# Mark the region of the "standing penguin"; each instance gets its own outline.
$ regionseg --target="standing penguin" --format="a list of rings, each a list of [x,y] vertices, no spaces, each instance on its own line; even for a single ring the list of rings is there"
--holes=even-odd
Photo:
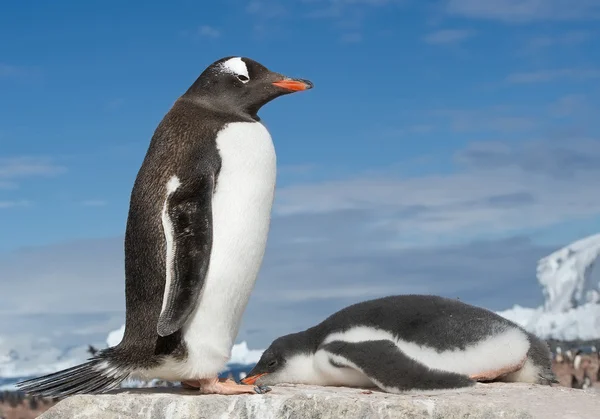
[[[227,394],[252,393],[261,391],[229,381],[218,381],[218,374],[226,365],[246,306],[262,262],[268,233],[276,179],[276,156],[271,136],[256,114],[262,106],[279,96],[312,88],[311,81],[286,77],[269,70],[258,62],[242,57],[225,57],[211,64],[176,102],[157,127],[132,191],[125,240],[126,320],[124,337],[117,346],[103,350],[86,363],[53,374],[20,383],[19,387],[27,393],[53,397],[102,392],[115,388],[127,378],[175,380],[196,388],[202,393]]]
[[[301,332],[284,336],[275,340],[263,354],[258,363],[242,382],[248,384],[268,385],[286,383],[358,387],[378,387],[386,392],[399,393],[414,390],[432,390],[470,387],[477,381],[506,381],[550,384],[557,381],[551,369],[551,354],[546,344],[510,321],[490,311],[454,300],[428,295],[394,296],[362,302],[338,311],[318,325]]]

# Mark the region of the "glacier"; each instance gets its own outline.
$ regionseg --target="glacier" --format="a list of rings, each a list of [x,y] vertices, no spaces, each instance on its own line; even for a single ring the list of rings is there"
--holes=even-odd
[[[600,256],[600,234],[595,234],[572,243],[539,260],[537,266],[536,273],[544,298],[544,304],[536,308],[527,308],[516,305],[509,309],[496,313],[518,324],[527,330],[543,339],[550,339],[570,341],[600,339],[600,269],[596,267]]]

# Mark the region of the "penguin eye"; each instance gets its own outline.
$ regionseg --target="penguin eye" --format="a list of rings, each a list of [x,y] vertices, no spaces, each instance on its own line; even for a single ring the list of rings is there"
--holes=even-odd
[[[273,367],[277,365],[277,360],[273,360],[269,362],[268,367]]]
[[[237,78],[241,81],[245,83],[249,81],[249,77],[239,74],[241,75],[237,75]]]

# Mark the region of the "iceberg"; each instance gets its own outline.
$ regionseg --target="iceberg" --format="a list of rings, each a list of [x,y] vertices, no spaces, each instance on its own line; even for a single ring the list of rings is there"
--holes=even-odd
[[[537,308],[526,308],[516,305],[512,309],[496,312],[500,315],[518,324],[530,332],[544,339],[567,340],[587,340],[600,339],[600,271],[596,263],[600,258],[600,233],[577,241],[554,252],[538,261],[537,268],[537,278],[544,296],[544,304]]]

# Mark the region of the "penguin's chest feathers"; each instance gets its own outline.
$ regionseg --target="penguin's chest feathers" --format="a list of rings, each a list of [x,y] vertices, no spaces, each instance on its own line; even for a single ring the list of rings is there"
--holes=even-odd
[[[230,123],[217,135],[217,146],[221,159],[221,167],[217,180],[212,203],[213,229],[213,241],[206,288],[201,303],[204,304],[208,298],[218,299],[228,306],[231,312],[221,314],[239,318],[252,288],[263,258],[269,228],[276,176],[276,157],[270,134],[261,123]]]
[[[238,331],[239,325],[263,259],[269,229],[276,177],[276,158],[271,136],[261,123],[244,123],[230,123],[218,133],[216,142],[221,161],[221,166],[212,200],[212,215],[213,239],[208,271],[196,311],[184,329],[184,336],[190,357],[196,361],[213,359],[225,362]]]
[[[213,246],[208,276],[230,277],[232,281],[255,276],[261,263],[269,228],[276,176],[276,157],[270,134],[261,123],[230,123],[217,136],[217,146],[221,159],[221,168],[218,176],[212,204],[213,228]],[[221,282],[220,287],[227,286]]]

